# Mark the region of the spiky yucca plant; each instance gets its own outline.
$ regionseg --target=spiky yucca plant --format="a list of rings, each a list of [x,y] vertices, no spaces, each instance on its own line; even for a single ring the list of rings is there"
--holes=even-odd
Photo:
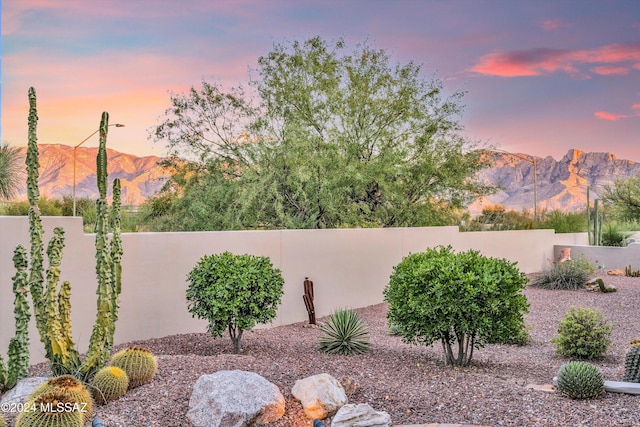
[[[337,309],[329,318],[325,326],[321,326],[321,330],[325,335],[320,338],[320,347],[323,352],[331,354],[361,354],[370,350],[370,343],[368,337],[369,333],[364,323],[356,311],[349,309]]]
[[[557,376],[557,383],[559,391],[565,396],[574,399],[586,399],[599,397],[604,391],[604,380],[601,372],[593,365],[587,362],[578,361],[574,361],[562,365],[559,370]]]
[[[628,382],[640,383],[640,338],[635,340],[631,341],[629,350],[627,352],[625,359],[625,370],[623,378],[623,381]]]

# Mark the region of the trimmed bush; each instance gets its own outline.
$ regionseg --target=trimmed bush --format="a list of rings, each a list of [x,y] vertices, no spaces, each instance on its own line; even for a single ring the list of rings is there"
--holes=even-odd
[[[606,323],[604,316],[601,312],[587,308],[578,308],[572,306],[559,325],[558,330],[559,336],[552,338],[552,342],[555,343],[557,354],[561,356],[583,359],[595,359],[601,357],[606,351],[610,343],[609,337],[611,333],[612,325]]]
[[[546,270],[539,274],[537,278],[531,283],[532,286],[545,289],[556,290],[572,290],[583,289],[591,277],[595,272],[595,267],[584,258],[578,258],[573,260],[569,260],[562,263],[554,264],[551,268]]]
[[[574,399],[586,399],[600,397],[604,391],[604,380],[602,375],[598,368],[587,362],[574,361],[565,364],[560,367],[557,376],[557,383],[559,391],[565,396]]]
[[[190,284],[186,293],[189,311],[193,317],[209,320],[208,331],[215,337],[221,337],[224,331],[228,330],[236,354],[240,352],[240,342],[243,332],[252,328],[257,324],[269,322],[275,318],[282,297],[284,280],[279,269],[274,268],[269,258],[250,255],[234,255],[228,251],[221,254],[204,256],[187,276],[187,280]]]
[[[370,343],[368,339],[368,331],[366,326],[357,312],[351,309],[338,309],[331,314],[327,322],[326,326],[321,326],[321,330],[325,335],[320,338],[320,347],[323,352],[330,354],[361,354],[370,350]]]
[[[474,348],[479,348],[488,343],[505,343],[518,338],[525,327],[523,316],[528,310],[529,305],[522,291],[527,281],[526,275],[516,268],[516,264],[506,260],[486,257],[473,250],[455,254],[451,247],[440,247],[407,256],[394,268],[388,285],[384,291],[385,299],[389,304],[388,321],[399,325],[398,332],[405,342],[428,345],[440,340],[445,352],[445,361],[447,365],[467,366],[471,363]],[[452,347],[455,343],[459,347],[455,352]]]

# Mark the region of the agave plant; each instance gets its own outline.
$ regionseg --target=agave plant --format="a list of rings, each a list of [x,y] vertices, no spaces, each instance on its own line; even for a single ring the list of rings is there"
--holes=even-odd
[[[370,350],[370,343],[368,337],[369,333],[363,321],[356,311],[349,309],[337,309],[329,318],[325,326],[321,326],[321,330],[325,335],[320,338],[320,349],[324,352],[330,354],[361,354]]]

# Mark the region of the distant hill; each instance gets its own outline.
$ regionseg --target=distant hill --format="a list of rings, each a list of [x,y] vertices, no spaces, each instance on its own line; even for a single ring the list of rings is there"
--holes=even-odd
[[[548,210],[577,211],[586,207],[586,191],[589,186],[591,200],[596,199],[605,185],[613,183],[616,178],[625,178],[640,174],[640,164],[629,160],[620,160],[612,153],[585,153],[576,149],[571,149],[559,162],[550,156],[543,158],[537,158],[537,195],[539,211]],[[496,152],[491,158],[495,160],[493,166],[481,171],[478,176],[482,182],[499,186],[504,189],[489,197],[477,199],[469,208],[473,216],[481,213],[483,206],[499,204],[511,209],[520,211],[524,208],[533,211],[534,193],[533,164],[514,155]],[[522,157],[532,158],[526,154],[516,153]]]
[[[583,209],[586,205],[586,187],[590,186],[592,199],[596,198],[604,185],[612,183],[618,177],[623,178],[640,174],[640,164],[629,160],[621,160],[611,153],[586,153],[573,148],[558,162],[553,157],[537,158],[538,209],[573,211]],[[482,170],[477,177],[485,183],[502,186],[503,190],[494,195],[474,201],[469,208],[473,216],[479,214],[484,206],[498,204],[514,210],[533,209],[533,167],[532,163],[510,154],[496,152],[492,157],[494,163],[492,167]],[[140,205],[148,198],[160,190],[169,174],[157,164],[162,158],[155,156],[140,157],[107,149],[109,181],[117,177],[121,179],[123,205]],[[40,144],[40,193],[50,198],[60,198],[73,195],[73,147],[59,144]],[[77,151],[76,173],[77,177],[76,197],[98,198],[95,173],[97,148],[79,147]],[[26,199],[26,189],[22,190],[19,199]],[[532,158],[527,154],[515,153],[526,158]]]
[[[122,201],[124,205],[140,205],[149,197],[161,189],[168,176],[167,172],[157,165],[161,158],[156,156],[150,156],[140,157],[107,149],[108,165],[108,177],[110,184],[114,178],[120,178],[122,191]],[[39,144],[40,175],[39,182],[41,195],[51,198],[60,198],[73,195],[73,147],[59,144]],[[76,154],[76,198],[86,197],[97,200],[98,194],[96,182],[96,162],[97,148],[79,147]],[[18,199],[26,201],[26,187],[20,193]]]

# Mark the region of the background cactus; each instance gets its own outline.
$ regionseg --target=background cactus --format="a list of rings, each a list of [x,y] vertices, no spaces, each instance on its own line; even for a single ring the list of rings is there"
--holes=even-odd
[[[128,389],[129,381],[126,372],[119,368],[114,366],[107,366],[97,372],[93,380],[93,391],[95,401],[100,404],[115,400],[125,395]]]
[[[13,279],[15,330],[15,336],[9,341],[8,362],[6,368],[1,356],[0,359],[0,392],[13,388],[19,379],[25,378],[28,374],[29,364],[29,348],[28,325],[30,318],[29,306],[27,298],[28,287],[26,249],[20,244],[14,251],[13,261],[17,272]]]
[[[42,236],[44,232],[38,207],[39,190],[37,185],[39,164],[36,129],[37,115],[35,89],[29,88],[29,140],[26,159],[28,175],[27,184],[29,205],[30,245],[29,289],[32,296],[37,329],[45,348],[45,353],[54,375],[72,374],[86,380],[107,363],[114,336],[121,285],[121,272],[120,261],[122,254],[120,219],[120,184],[118,180],[114,180],[114,199],[111,217],[113,237],[109,239],[109,209],[106,199],[107,178],[106,165],[106,141],[108,126],[108,113],[103,112],[100,124],[100,145],[97,157],[98,186],[100,194],[98,202],[98,222],[96,232],[96,270],[98,278],[98,311],[85,361],[81,363],[71,333],[70,310],[70,283],[64,281],[59,288],[60,267],[64,242],[64,231],[57,227],[47,249],[49,265],[46,274],[46,290],[44,285]]]
[[[599,397],[604,391],[604,380],[602,375],[598,368],[587,362],[574,362],[565,363],[560,368],[557,375],[557,383],[559,391],[565,396],[574,399],[586,399]]]
[[[76,403],[80,403],[81,409],[84,409],[83,416],[85,422],[89,421],[93,412],[93,399],[90,392],[83,382],[70,375],[61,375],[63,376],[52,377],[35,389],[31,394],[28,399],[30,401],[34,400],[44,393],[56,390],[62,390],[67,392]]]
[[[85,419],[81,409],[68,392],[60,389],[56,389],[42,394],[26,404],[31,408],[20,413],[16,421],[15,427],[83,427]]]
[[[130,347],[117,352],[112,358],[110,364],[112,366],[118,367],[125,371],[129,379],[129,389],[151,382],[157,370],[157,361],[153,354],[147,349],[140,347]]]
[[[631,341],[631,346],[627,352],[625,359],[625,370],[623,378],[623,381],[628,382],[640,383],[640,339]]]

